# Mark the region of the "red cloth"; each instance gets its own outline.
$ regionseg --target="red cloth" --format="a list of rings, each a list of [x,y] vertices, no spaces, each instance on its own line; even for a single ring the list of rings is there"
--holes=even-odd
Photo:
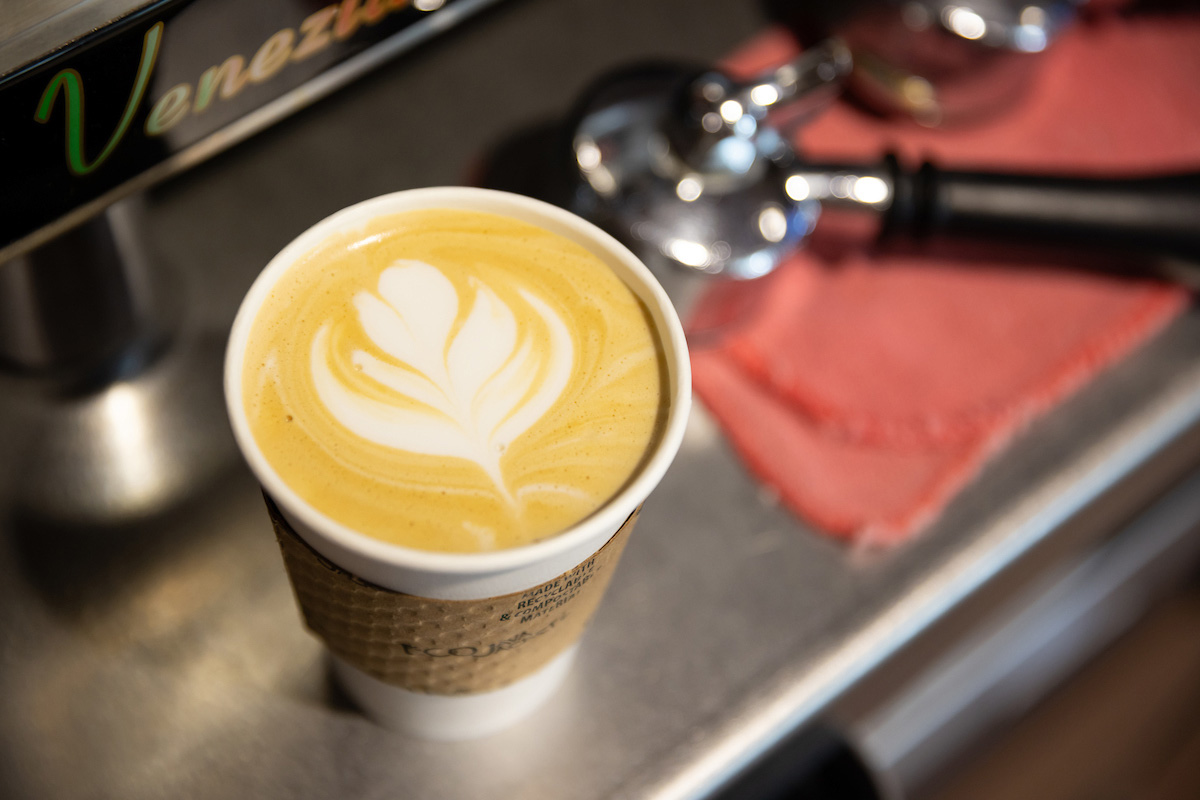
[[[873,545],[903,541],[934,518],[958,489],[1023,426],[1157,331],[1187,304],[1188,295],[1179,288],[1082,272],[1054,259],[974,246],[920,252],[832,250],[817,241],[764,281],[740,287],[714,286],[690,322],[693,330],[709,329],[718,318],[740,319],[713,343],[696,336],[693,351],[694,387],[751,470],[793,510],[834,535]],[[885,121],[841,102],[801,131],[799,146],[813,158],[873,161],[889,150],[911,163],[928,158],[948,167],[1114,174],[1200,169],[1200,16],[1121,16],[1099,14],[1080,22],[1043,55],[1036,82],[1017,107],[983,126],[933,131],[905,121]],[[755,72],[795,55],[789,36],[773,30],[728,61],[734,71]]]

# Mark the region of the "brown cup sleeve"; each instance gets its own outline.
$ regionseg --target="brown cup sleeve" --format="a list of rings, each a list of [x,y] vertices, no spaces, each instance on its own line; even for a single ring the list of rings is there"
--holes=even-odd
[[[323,558],[296,534],[269,497],[265,498],[284,562],[305,623],[335,656],[383,682],[415,692],[452,695],[490,691],[506,686],[544,666],[578,638],[600,602],[641,508],[636,509],[604,546],[581,563],[558,577],[525,591],[478,600],[460,601],[433,599],[392,591],[365,581]]]

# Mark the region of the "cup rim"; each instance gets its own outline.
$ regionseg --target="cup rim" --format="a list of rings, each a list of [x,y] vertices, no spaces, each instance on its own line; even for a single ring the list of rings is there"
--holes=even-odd
[[[334,213],[308,228],[275,255],[254,281],[238,309],[227,345],[224,368],[224,385],[227,409],[236,441],[257,479],[282,508],[318,536],[360,556],[398,568],[450,574],[480,574],[506,571],[549,560],[606,533],[610,535],[653,490],[673,460],[681,444],[691,403],[690,361],[683,329],[672,303],[649,269],[623,244],[592,223],[549,203],[512,193],[472,187],[433,187],[403,190],[362,201]],[[655,450],[625,487],[594,512],[562,532],[536,542],[500,550],[473,553],[459,553],[424,550],[386,542],[356,531],[317,510],[286,484],[270,465],[252,434],[242,401],[242,369],[245,343],[260,308],[279,277],[329,236],[384,214],[441,207],[504,214],[506,210],[524,212],[521,221],[566,227],[617,260],[639,284],[618,275],[651,310],[666,355],[671,402],[667,422]]]

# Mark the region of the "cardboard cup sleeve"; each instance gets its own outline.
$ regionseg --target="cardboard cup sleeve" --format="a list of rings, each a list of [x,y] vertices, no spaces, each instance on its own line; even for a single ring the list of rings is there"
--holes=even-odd
[[[496,690],[538,670],[578,639],[601,599],[640,511],[640,505],[603,547],[580,564],[556,578],[522,592],[475,600],[457,601],[426,598],[388,590],[358,578],[319,555],[294,532],[268,496],[267,505],[292,586],[307,627],[340,659],[385,683],[415,692],[439,695],[460,695]]]

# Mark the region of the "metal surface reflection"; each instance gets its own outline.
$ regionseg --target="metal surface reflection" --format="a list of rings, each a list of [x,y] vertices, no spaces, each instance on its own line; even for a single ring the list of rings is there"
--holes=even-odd
[[[236,456],[224,413],[219,380],[224,341],[218,337],[185,336],[164,356],[131,380],[118,381],[92,394],[46,402],[30,389],[13,387],[25,402],[8,406],[5,412],[35,433],[36,445],[11,455],[19,463],[14,500],[22,514],[57,523],[106,526],[146,518],[186,499],[234,461]]]
[[[224,337],[196,331],[194,311],[186,306],[197,297],[187,280],[168,264],[157,261],[143,243],[145,210],[134,201],[123,201],[69,235],[22,258],[0,264],[0,309],[9,309],[0,328],[0,377],[8,386],[5,414],[14,422],[36,434],[36,445],[8,453],[18,468],[14,501],[23,514],[58,523],[109,526],[143,518],[183,499],[234,458],[219,384]]]

